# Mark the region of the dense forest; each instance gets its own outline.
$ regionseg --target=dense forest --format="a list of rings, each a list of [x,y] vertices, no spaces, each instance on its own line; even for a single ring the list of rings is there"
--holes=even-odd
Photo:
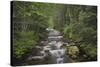
[[[78,5],[63,4],[49,3],[31,2],[17,1],[13,1],[11,5],[12,9],[12,17],[13,35],[12,33],[13,41],[13,48],[12,46],[13,52],[12,56],[13,58],[13,64],[16,62],[24,61],[27,56],[27,54],[30,54],[36,45],[39,45],[41,40],[43,40],[47,37],[48,33],[46,30],[46,28],[52,28],[59,31],[63,37],[63,41],[68,43],[68,44],[72,46],[65,46],[63,47],[67,49],[66,52],[67,54],[72,61],[70,62],[75,62],[92,61],[96,61],[97,59],[97,8],[96,6]]]

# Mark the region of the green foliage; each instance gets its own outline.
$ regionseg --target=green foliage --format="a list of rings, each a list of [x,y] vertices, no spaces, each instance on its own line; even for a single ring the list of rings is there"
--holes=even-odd
[[[45,30],[48,26],[47,20],[50,18],[45,16],[50,15],[52,14],[48,12],[49,9],[49,12],[51,7],[53,7],[48,4],[44,3],[45,4],[41,3],[34,3],[30,2],[18,1],[14,1],[12,5],[13,5],[13,18],[14,22],[13,20],[14,26],[14,35],[13,33],[14,37],[14,41],[13,44],[14,42],[13,46],[14,52],[14,57],[18,58],[22,58],[25,53],[29,50],[30,50],[37,44],[40,39],[45,37],[47,33],[46,34],[46,30]],[[50,8],[47,8],[48,7]]]
[[[68,6],[70,7],[67,7],[67,11],[66,13],[70,15],[66,17],[70,19],[69,24],[65,23],[68,25],[65,25],[63,30],[65,38],[69,39],[68,38],[72,40],[72,41],[76,41],[81,43],[80,44],[82,50],[83,48],[82,52],[83,50],[89,58],[92,59],[96,58],[97,54],[97,46],[96,48],[97,42],[97,20],[96,15],[97,17],[96,13],[97,15],[96,11],[96,7],[88,6],[90,7],[82,6],[74,6],[76,7],[72,6]],[[79,41],[83,41],[81,42]]]
[[[65,39],[66,38],[70,38],[71,36],[71,27],[67,25],[64,27],[64,32],[63,30],[64,34]]]
[[[39,38],[38,35],[33,32],[17,32],[15,37],[16,39],[14,42],[14,47],[13,45],[14,53],[15,57],[17,58],[21,58],[27,51],[31,49],[36,45]]]
[[[87,57],[94,60],[96,60],[97,54],[97,48],[96,44],[90,44],[84,43],[79,46],[84,49],[82,50],[85,51],[86,55],[90,57]]]

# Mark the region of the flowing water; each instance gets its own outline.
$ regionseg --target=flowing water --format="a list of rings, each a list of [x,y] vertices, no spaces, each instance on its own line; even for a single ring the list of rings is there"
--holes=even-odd
[[[63,44],[62,40],[63,36],[60,35],[60,32],[54,29],[47,28],[46,30],[48,31],[48,36],[46,41],[41,41],[41,42],[43,46],[36,46],[37,49],[41,49],[39,50],[39,54],[35,56],[30,57],[27,59],[44,59],[45,57],[49,57],[50,59],[51,61],[52,59],[52,63],[64,63],[65,53],[65,49],[63,48]]]

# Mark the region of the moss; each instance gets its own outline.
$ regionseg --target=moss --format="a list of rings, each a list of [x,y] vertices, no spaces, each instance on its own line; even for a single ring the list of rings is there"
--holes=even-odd
[[[68,50],[68,55],[73,58],[76,58],[79,53],[79,48],[76,46],[70,46],[66,49]]]

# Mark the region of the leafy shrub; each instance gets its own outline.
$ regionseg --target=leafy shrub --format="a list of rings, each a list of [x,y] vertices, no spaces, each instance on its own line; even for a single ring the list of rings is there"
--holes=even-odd
[[[30,49],[31,49],[36,45],[39,38],[38,39],[38,35],[37,35],[33,32],[17,32],[16,34],[18,37],[15,36],[16,40],[15,38],[13,49],[14,49],[14,55],[16,58],[20,58]]]

